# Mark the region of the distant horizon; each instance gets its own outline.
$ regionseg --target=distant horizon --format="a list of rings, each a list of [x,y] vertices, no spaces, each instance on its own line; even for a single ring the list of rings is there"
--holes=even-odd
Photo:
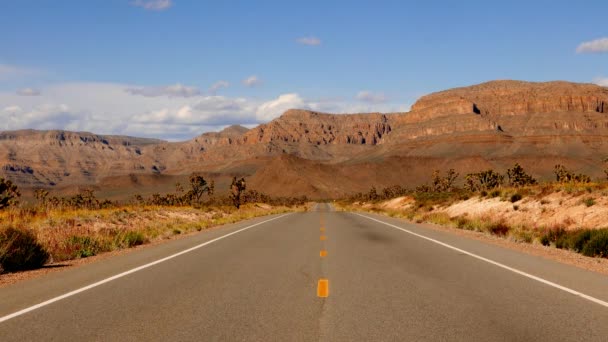
[[[594,0],[577,7],[566,1],[555,1],[548,7],[543,4],[518,1],[501,4],[470,0],[456,4],[436,1],[421,3],[397,1],[370,2],[362,1],[308,2],[294,5],[276,1],[228,4],[181,0],[64,1],[56,3],[25,0],[6,4],[2,7],[6,17],[0,24],[1,32],[7,32],[0,57],[0,130],[26,129],[83,131],[180,141],[236,123],[252,127],[272,120],[291,107],[330,113],[406,112],[420,95],[495,80],[521,80],[536,82],[558,80],[607,86],[608,31],[601,26],[608,3]]]

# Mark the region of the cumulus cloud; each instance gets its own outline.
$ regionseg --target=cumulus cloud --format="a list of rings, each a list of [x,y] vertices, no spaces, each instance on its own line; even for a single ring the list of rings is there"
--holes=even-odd
[[[17,90],[17,94],[21,96],[37,96],[41,95],[40,90],[32,88],[25,88]]]
[[[197,87],[187,86],[177,83],[177,84],[165,86],[153,86],[134,88],[126,88],[125,91],[133,95],[139,95],[147,97],[157,97],[161,96],[176,97],[190,97],[200,95],[200,91]]]
[[[360,91],[355,97],[357,100],[370,103],[382,103],[387,102],[388,99],[385,94],[381,93],[375,93],[370,91],[364,90],[365,91]]]
[[[339,98],[308,99],[296,93],[280,94],[273,98],[264,99],[210,95],[202,95],[189,97],[177,96],[133,96],[124,89],[141,89],[146,87],[123,84],[107,83],[84,83],[80,82],[49,85],[41,88],[39,96],[21,96],[14,92],[0,92],[0,130],[11,130],[32,128],[39,129],[61,129],[92,132],[100,134],[112,134],[159,138],[174,140],[185,140],[208,131],[217,131],[228,125],[241,124],[251,127],[274,119],[289,109],[296,108],[335,113],[352,113],[377,111],[386,112],[407,110],[401,104],[389,103],[376,104]]]
[[[606,78],[598,77],[593,80],[593,83],[604,87],[608,87],[608,78]]]
[[[213,95],[215,95],[220,89],[227,88],[231,85],[230,84],[228,81],[222,80],[220,80],[216,82],[209,88],[209,92]]]
[[[143,8],[147,10],[160,11],[166,10],[173,6],[173,4],[172,0],[136,0],[130,3],[134,6]]]
[[[255,75],[252,75],[247,78],[243,80],[242,79],[242,84],[246,86],[247,87],[254,87],[259,85],[263,82]]]
[[[296,42],[303,45],[312,46],[316,46],[321,45],[321,41],[319,38],[312,36],[308,36],[310,37],[301,37],[296,40]]]
[[[608,52],[608,37],[606,38],[602,38],[586,42],[581,43],[576,49],[577,53],[597,53]]]
[[[284,94],[273,100],[262,103],[258,108],[256,112],[256,117],[261,121],[269,121],[279,116],[289,109],[296,108],[307,108],[309,107],[299,95],[295,93],[288,94]]]

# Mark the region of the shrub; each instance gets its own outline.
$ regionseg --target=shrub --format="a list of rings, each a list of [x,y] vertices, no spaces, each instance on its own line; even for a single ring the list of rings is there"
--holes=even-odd
[[[583,201],[584,204],[588,207],[590,207],[594,205],[595,204],[595,200],[593,198],[589,197],[590,198],[585,198]]]
[[[489,232],[490,232],[495,235],[502,236],[506,236],[511,228],[505,223],[503,222],[499,222],[497,223],[493,223],[489,224],[487,228]]]
[[[586,229],[585,230],[578,232],[575,233],[568,241],[568,245],[564,247],[574,250],[574,251],[579,253],[583,251],[583,249],[587,243],[591,238],[592,234],[590,230]]]
[[[587,243],[583,246],[581,253],[586,256],[595,257],[595,256],[604,257],[608,257],[608,230],[598,230],[592,232],[591,237]]]
[[[522,195],[518,193],[516,193],[512,195],[510,199],[511,202],[514,203],[521,200],[522,199]]]
[[[65,241],[66,247],[67,255],[69,259],[78,258],[84,258],[96,255],[101,251],[101,247],[99,243],[93,238],[89,236],[72,236]]]
[[[125,247],[127,248],[136,246],[141,245],[147,242],[148,241],[144,234],[142,232],[134,231],[129,231],[122,235],[121,237],[121,241],[116,244],[120,247]]]
[[[540,237],[540,241],[543,245],[548,246],[552,243],[556,243],[562,237],[567,234],[567,232],[564,227],[560,226],[556,226],[548,230]]]
[[[6,180],[0,176],[0,210],[10,206],[18,203],[17,199],[21,196],[16,186],[10,180]]]
[[[31,231],[10,227],[0,231],[0,267],[2,272],[10,272],[40,268],[45,264],[50,256],[38,242],[35,235]]]

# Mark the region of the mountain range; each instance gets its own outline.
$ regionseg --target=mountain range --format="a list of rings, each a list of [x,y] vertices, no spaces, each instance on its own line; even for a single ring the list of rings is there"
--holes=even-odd
[[[596,85],[562,82],[491,81],[473,86],[446,90],[421,97],[406,113],[329,114],[299,109],[289,110],[276,119],[251,129],[236,125],[219,132],[205,133],[187,141],[176,142],[121,136],[100,135],[86,132],[21,130],[0,132],[0,176],[10,179],[27,192],[37,188],[48,188],[67,193],[83,186],[93,187],[107,198],[123,198],[128,195],[172,191],[176,182],[186,182],[190,173],[199,172],[216,181],[218,189],[225,188],[232,176],[246,177],[249,187],[276,196],[306,195],[312,198],[334,198],[375,187],[395,185],[412,187],[428,181],[433,170],[454,168],[461,174],[492,168],[502,172],[517,162],[539,179],[551,179],[554,164],[562,164],[574,171],[597,177],[603,176],[603,161],[608,155],[608,88]]]

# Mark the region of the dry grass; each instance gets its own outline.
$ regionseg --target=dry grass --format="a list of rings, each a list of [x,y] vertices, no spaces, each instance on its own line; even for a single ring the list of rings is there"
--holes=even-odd
[[[53,262],[80,258],[120,249],[128,248],[158,240],[167,239],[180,234],[203,230],[207,228],[236,222],[256,217],[305,209],[302,207],[272,207],[267,205],[245,204],[239,210],[227,206],[202,208],[129,205],[115,208],[92,210],[86,209],[48,210],[28,208],[16,208],[0,212],[0,231],[13,227],[22,230],[32,232],[41,246],[49,253]]]

